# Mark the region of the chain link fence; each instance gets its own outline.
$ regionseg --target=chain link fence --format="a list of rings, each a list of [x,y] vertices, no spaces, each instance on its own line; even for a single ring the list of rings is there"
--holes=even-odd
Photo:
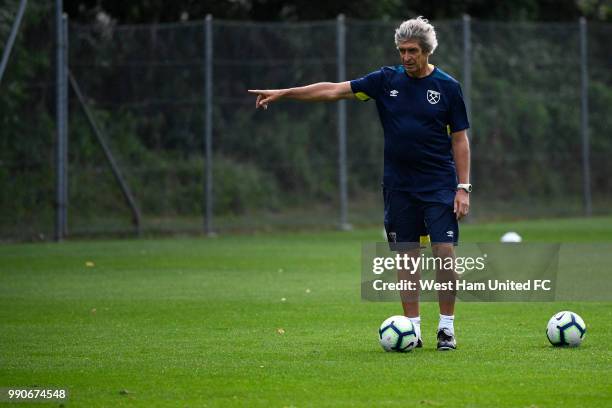
[[[67,235],[114,233],[202,232],[207,219],[210,232],[313,227],[337,227],[344,216],[351,225],[382,225],[381,182],[383,138],[374,102],[346,101],[347,162],[340,162],[338,104],[310,104],[288,101],[271,105],[267,111],[257,111],[247,89],[288,87],[323,81],[349,80],[398,61],[392,35],[398,22],[345,20],[295,23],[256,23],[213,20],[208,39],[205,21],[158,25],[119,26],[102,19],[92,26],[69,25],[69,69],[83,97],[82,103],[70,89],[69,120]],[[513,23],[455,20],[435,22],[440,45],[430,60],[463,83],[470,105],[472,130],[473,220],[585,215],[581,113],[581,62],[579,23]],[[0,91],[0,115],[3,126],[0,159],[0,237],[12,239],[53,236],[55,199],[54,169],[55,119],[54,43],[35,39],[55,36],[53,27],[44,17],[54,11],[43,7],[26,20]],[[587,25],[589,89],[590,180],[593,214],[609,214],[612,203],[612,143],[611,139],[612,73],[609,47],[612,31],[610,24]],[[107,147],[140,215],[139,227],[104,153],[102,143]],[[347,170],[348,212],[343,215],[338,172]],[[210,162],[206,163],[206,125],[212,128]],[[343,32],[345,36],[345,59],[339,57],[337,44]],[[206,100],[207,74],[212,78],[212,102]],[[207,66],[207,42],[212,44],[212,59]],[[345,66],[347,78],[339,78],[338,64]],[[207,185],[207,164],[212,172],[212,185]],[[208,199],[212,213],[206,213]]]
[[[55,148],[55,54],[54,7],[53,3],[31,2],[27,9],[0,84],[0,239],[47,239],[52,237],[54,232],[55,184],[54,158]],[[4,52],[19,6],[18,0],[7,0],[0,9],[0,53]]]

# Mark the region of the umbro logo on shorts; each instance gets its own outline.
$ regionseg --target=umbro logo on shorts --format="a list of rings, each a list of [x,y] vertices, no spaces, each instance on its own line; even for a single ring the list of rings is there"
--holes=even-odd
[[[454,232],[451,230],[450,230],[446,232],[447,236],[451,238],[454,236]]]
[[[389,95],[393,97],[396,97],[399,93],[398,91],[394,89],[395,90],[391,90]]]

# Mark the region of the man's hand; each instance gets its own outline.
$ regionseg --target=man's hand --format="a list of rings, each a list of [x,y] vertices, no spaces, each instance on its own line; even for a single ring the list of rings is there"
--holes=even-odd
[[[469,213],[469,193],[462,189],[458,189],[454,201],[454,212],[456,215],[457,220],[459,220],[465,216]]]
[[[455,162],[458,180],[461,183],[469,183],[470,165],[470,148],[466,130],[461,130],[451,134],[452,138],[452,147],[453,157]],[[454,212],[456,215],[457,221],[469,213],[469,193],[462,189],[458,189],[455,196],[454,203]]]
[[[283,94],[284,90],[248,90],[249,93],[257,94],[256,105],[256,109],[262,107],[267,110],[268,104],[281,98]]]

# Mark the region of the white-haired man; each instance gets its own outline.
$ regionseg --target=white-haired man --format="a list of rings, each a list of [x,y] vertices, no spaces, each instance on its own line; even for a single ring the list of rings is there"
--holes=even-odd
[[[425,228],[431,238],[433,255],[445,259],[454,256],[454,249],[459,237],[458,220],[469,213],[469,185],[470,153],[467,131],[469,125],[460,85],[455,79],[429,63],[428,59],[438,46],[435,29],[426,19],[419,17],[405,21],[395,31],[395,41],[402,65],[382,68],[356,80],[339,83],[323,82],[295,88],[266,90],[248,90],[257,95],[256,108],[267,108],[269,104],[283,98],[307,101],[335,101],[341,99],[375,100],[384,133],[384,169],[383,186],[385,227],[390,243],[415,245],[397,249],[412,256],[419,256],[419,239]],[[453,291],[439,292],[440,319],[437,332],[438,350],[455,349],[454,316],[455,300]],[[403,312],[415,325],[422,347],[418,293],[402,297]],[[454,269],[437,269],[437,281],[455,281]],[[414,279],[419,277],[420,271],[398,271],[400,278]]]

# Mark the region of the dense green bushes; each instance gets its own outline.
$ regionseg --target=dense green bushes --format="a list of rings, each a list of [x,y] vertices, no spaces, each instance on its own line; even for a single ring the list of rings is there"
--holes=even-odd
[[[265,209],[274,212],[323,204],[336,205],[338,188],[337,105],[288,102],[274,105],[267,112],[255,111],[247,88],[288,86],[336,79],[335,22],[289,25],[238,24],[215,22],[214,109],[214,202],[216,215],[237,215]],[[72,27],[70,65],[144,215],[153,217],[201,215],[204,196],[204,100],[203,28],[201,22],[175,26],[99,27]],[[530,200],[580,200],[582,193],[579,54],[577,24],[496,24],[473,21],[472,88],[472,121],[473,175],[481,199],[519,205]],[[55,123],[54,56],[50,9],[32,7],[0,90],[0,205],[4,224],[31,224],[40,218],[49,224],[53,213],[55,181],[54,167]],[[75,98],[70,98],[70,213],[79,219],[128,214],[117,184]],[[612,148],[611,129],[612,81],[605,39],[610,27],[598,24],[589,31],[590,109],[593,190],[596,199],[611,200]],[[348,102],[348,145],[349,191],[353,202],[378,191],[382,164],[382,135],[374,103]],[[349,79],[397,62],[392,40],[393,23],[348,21],[347,64]],[[454,21],[437,23],[441,46],[431,60],[462,81],[461,22]]]

